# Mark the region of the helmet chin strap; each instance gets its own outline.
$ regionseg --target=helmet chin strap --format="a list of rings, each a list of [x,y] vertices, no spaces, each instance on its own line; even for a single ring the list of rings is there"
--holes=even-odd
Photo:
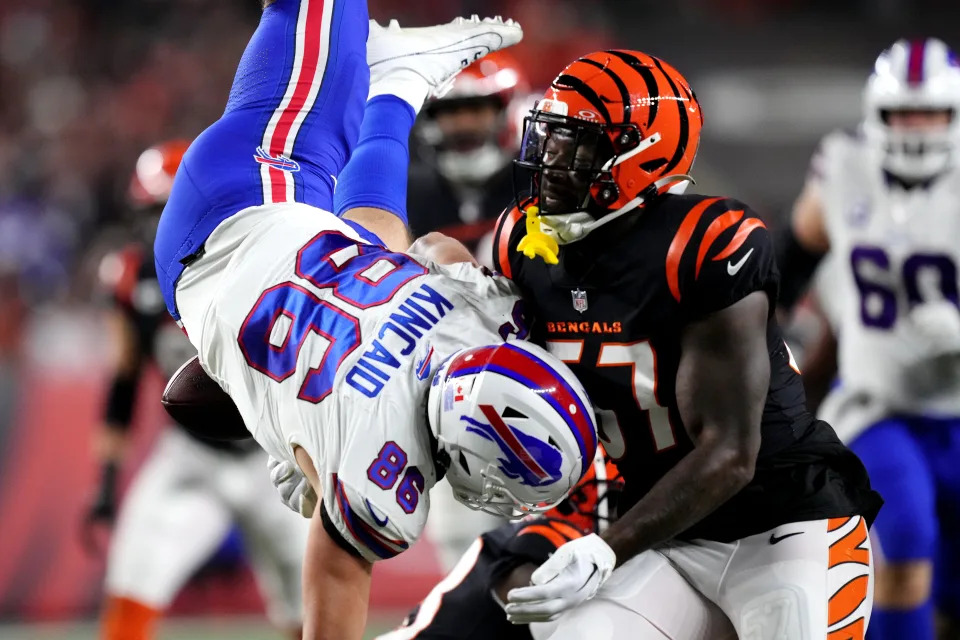
[[[555,241],[559,245],[568,244],[583,238],[594,230],[619,218],[642,205],[645,199],[643,195],[639,195],[616,210],[598,219],[584,211],[568,214],[552,215],[537,215],[541,231]],[[684,190],[688,183],[695,183],[692,177],[682,174],[678,174],[661,178],[653,183],[651,190],[658,192],[666,186],[671,185],[671,191],[682,185]]]

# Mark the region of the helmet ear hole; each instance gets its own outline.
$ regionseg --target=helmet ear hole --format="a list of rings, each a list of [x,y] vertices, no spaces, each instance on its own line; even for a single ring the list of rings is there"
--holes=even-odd
[[[527,416],[519,411],[512,407],[507,406],[501,415],[504,418],[508,418],[527,419]]]
[[[461,451],[458,458],[458,462],[466,474],[470,475],[470,472],[467,460],[463,452]]]

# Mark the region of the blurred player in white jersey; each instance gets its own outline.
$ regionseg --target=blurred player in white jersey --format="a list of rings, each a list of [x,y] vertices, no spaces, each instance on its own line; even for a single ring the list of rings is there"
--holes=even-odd
[[[271,621],[291,637],[299,637],[302,611],[300,593],[301,567],[308,525],[281,505],[264,469],[268,457],[252,439],[239,442],[202,440],[176,425],[166,429],[123,500],[110,545],[105,588],[107,594],[101,636],[105,640],[143,640],[154,637],[155,622],[194,572],[214,553],[234,524],[238,525]],[[109,316],[110,337],[118,355],[95,449],[102,465],[100,489],[88,512],[88,535],[102,524],[112,524],[116,513],[117,493],[116,482],[128,445],[128,431],[136,408],[143,397],[138,392],[144,370],[155,364],[166,377],[197,352],[165,311],[149,246],[158,216],[169,195],[170,185],[189,142],[171,141],[149,148],[141,155],[130,186],[129,203],[139,217],[137,226],[144,231],[136,241],[104,259],[100,272],[114,304]]]
[[[231,396],[253,437],[278,461],[273,476],[281,488],[305,475],[317,503],[304,569],[305,637],[359,640],[364,628],[372,562],[400,554],[419,538],[429,507],[428,490],[445,475],[459,500],[474,507],[504,514],[544,510],[560,501],[589,468],[596,446],[596,430],[588,397],[566,366],[538,347],[506,338],[526,336],[522,306],[509,282],[479,270],[463,246],[445,237],[429,236],[410,246],[405,223],[407,140],[417,111],[429,93],[442,93],[459,69],[489,52],[520,41],[522,29],[510,20],[474,18],[419,30],[369,25],[363,0],[279,0],[267,3],[259,26],[242,58],[225,114],[195,141],[185,156],[159,226],[155,250],[165,303],[197,348],[205,371]],[[304,515],[314,514],[305,492],[295,502]]]
[[[832,262],[817,288],[839,339],[839,382],[821,405],[821,417],[829,421],[868,467],[872,482],[887,502],[873,529],[878,551],[874,615],[870,630],[871,639],[933,639],[933,604],[950,616],[960,615],[960,536],[960,314],[958,308],[960,241],[960,66],[954,53],[941,40],[900,40],[880,55],[864,92],[865,119],[857,131],[832,133],[823,140],[793,213],[791,238],[784,244],[782,301],[789,305],[796,299],[820,257],[829,250]]]

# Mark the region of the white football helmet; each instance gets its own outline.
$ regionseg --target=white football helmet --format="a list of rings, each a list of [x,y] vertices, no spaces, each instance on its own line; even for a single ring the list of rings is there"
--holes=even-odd
[[[894,175],[909,180],[921,180],[931,178],[955,164],[960,137],[960,65],[954,52],[943,42],[934,38],[915,40],[899,40],[879,56],[864,92],[864,132],[881,152],[882,166]],[[902,110],[945,111],[950,114],[950,124],[941,130],[929,131],[915,131],[896,129],[887,124],[889,112]]]
[[[538,346],[522,340],[461,350],[446,360],[433,378],[428,396],[428,420],[439,447],[450,459],[446,475],[458,500],[471,508],[509,517],[548,510],[564,499],[591,466],[597,445],[597,433],[594,412],[586,393],[573,374],[563,363]]]

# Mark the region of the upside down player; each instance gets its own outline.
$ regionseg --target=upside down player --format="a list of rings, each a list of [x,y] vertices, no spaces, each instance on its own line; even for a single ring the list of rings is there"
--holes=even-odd
[[[515,290],[505,279],[488,275],[473,265],[463,245],[430,237],[410,248],[404,212],[408,132],[427,94],[441,91],[462,66],[523,37],[519,24],[476,17],[422,30],[369,24],[363,0],[277,0],[268,5],[242,59],[225,114],[196,139],[184,157],[158,228],[155,253],[164,301],[197,348],[203,369],[230,395],[250,432],[272,457],[306,476],[319,501],[311,524],[304,570],[305,637],[359,640],[365,624],[372,562],[400,554],[419,538],[429,507],[429,489],[445,476],[463,503],[497,512],[541,511],[560,501],[587,470],[597,445],[590,401],[568,368],[542,349],[507,337],[526,335]]]
[[[186,430],[172,426],[164,431],[124,498],[110,544],[105,582],[106,598],[101,636],[106,640],[143,640],[154,637],[154,624],[195,570],[214,552],[235,522],[239,527],[271,621],[291,637],[299,637],[301,622],[301,567],[307,535],[306,523],[282,507],[264,470],[267,455],[251,440],[235,443],[196,439]],[[196,351],[165,311],[149,247],[158,216],[168,197],[173,178],[188,142],[172,141],[147,149],[140,157],[131,185],[129,201],[145,230],[138,242],[105,258],[101,270],[105,282],[112,289],[115,307],[110,316],[110,336],[119,355],[96,448],[103,466],[100,491],[89,513],[90,524],[112,523],[116,507],[116,479],[126,451],[130,423],[139,398],[138,389],[143,372],[152,361],[168,377]]]
[[[784,243],[784,278],[788,294],[799,294],[820,257],[829,249],[829,286],[817,287],[821,306],[829,310],[839,341],[839,381],[821,406],[821,415],[828,418],[863,461],[887,502],[873,530],[883,561],[877,567],[876,610],[870,636],[875,639],[912,638],[930,640],[935,636],[933,606],[949,618],[960,619],[960,556],[957,546],[960,518],[960,328],[957,236],[960,232],[960,167],[960,65],[955,54],[939,39],[898,40],[879,56],[864,91],[864,119],[857,131],[830,133],[821,143],[793,213],[791,242]]]
[[[622,482],[616,467],[598,448],[593,467],[565,501],[541,517],[532,516],[484,534],[464,553],[457,565],[411,613],[400,628],[381,636],[377,640],[531,640],[531,627],[509,623],[503,610],[506,595],[512,588],[529,584],[530,574],[565,542],[592,533],[601,533],[615,520]],[[674,571],[662,571],[647,585],[635,584],[631,591],[642,592],[643,609],[628,630],[630,637],[659,630],[667,640],[677,640],[696,637],[705,640],[733,640],[736,636],[730,622]],[[582,637],[601,637],[603,625],[616,624],[616,620],[592,620]],[[667,602],[684,615],[659,615]],[[546,624],[533,625],[533,635],[537,636]]]
[[[519,167],[530,173],[528,198],[501,218],[496,256],[498,269],[519,284],[535,318],[535,335],[575,371],[602,412],[601,430],[607,452],[615,458],[626,484],[620,519],[605,532],[568,542],[532,575],[533,586],[511,591],[506,611],[513,622],[562,618],[553,638],[568,638],[579,621],[608,616],[630,620],[619,594],[626,585],[646,578],[649,567],[668,562],[729,617],[741,638],[862,638],[869,619],[872,575],[867,528],[881,505],[858,458],[841,444],[830,427],[807,413],[800,379],[773,316],[778,280],[769,235],[762,221],[744,204],[732,199],[670,193],[685,182],[699,144],[701,108],[686,80],[664,61],[636,51],[602,51],[578,59],[561,72],[527,120]],[[616,578],[603,585],[616,566]]]

